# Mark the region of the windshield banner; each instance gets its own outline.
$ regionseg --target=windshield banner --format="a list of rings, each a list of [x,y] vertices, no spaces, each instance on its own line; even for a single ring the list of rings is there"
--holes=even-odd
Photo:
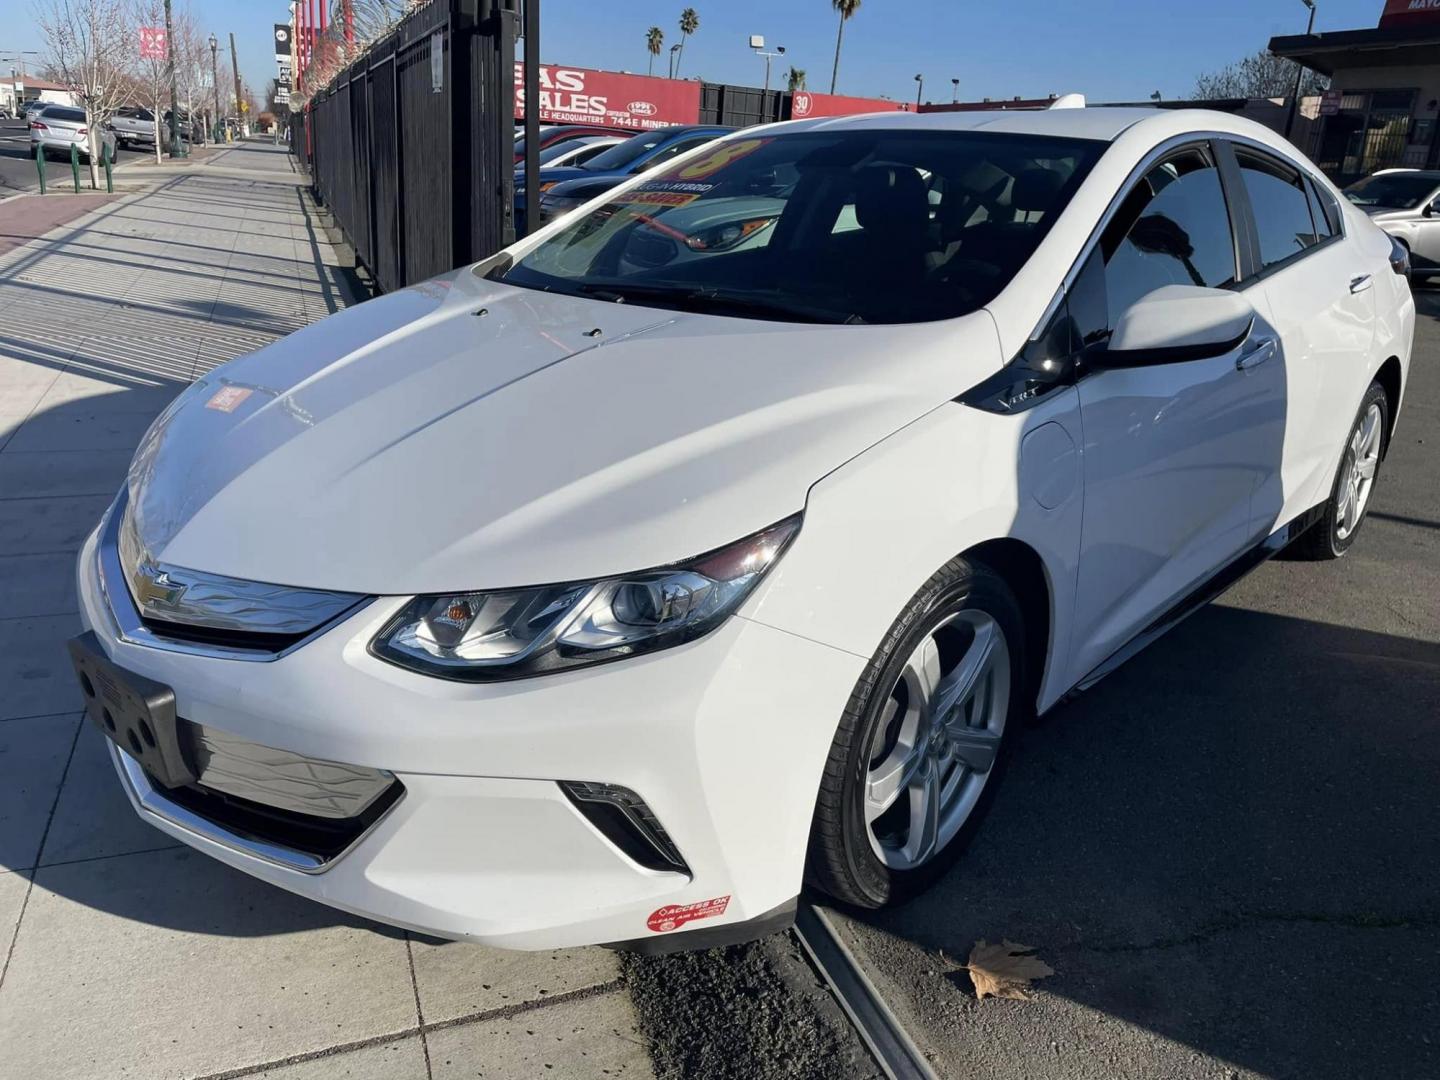
[[[697,123],[700,107],[700,82],[631,75],[589,69],[542,65],[539,72],[541,123],[586,124],[637,130]],[[524,118],[524,64],[516,63],[514,69],[514,117],[518,121]]]

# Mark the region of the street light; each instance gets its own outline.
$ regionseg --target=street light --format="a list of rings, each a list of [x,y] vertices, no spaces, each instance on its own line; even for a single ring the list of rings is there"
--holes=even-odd
[[[764,87],[764,92],[768,94],[771,72],[771,62],[774,57],[784,55],[786,51],[785,46],[777,46],[774,52],[764,52],[765,40],[762,35],[751,35],[749,39],[750,48],[755,51],[757,55],[765,58],[766,68]]]
[[[916,103],[917,111],[920,106],[923,93],[924,78],[923,74],[917,74],[913,77],[917,83],[917,92]]]
[[[212,32],[207,40],[212,54],[212,86],[214,94],[214,115],[215,131],[217,135],[216,139],[218,143],[218,134],[220,122],[220,104],[218,74],[218,40]]]
[[[958,104],[958,87],[960,80],[957,78],[952,78],[952,104]]]
[[[1290,139],[1298,108],[1298,99],[1300,92],[1304,68],[1298,61],[1293,61],[1296,65],[1296,75],[1284,134],[1286,138]],[[1315,0],[1301,0],[1309,10],[1309,15],[1306,33],[1308,38],[1313,32],[1316,10]]]
[[[670,51],[670,65],[669,76],[672,80],[675,76],[675,69],[679,53],[682,48],[682,44],[678,43],[671,46]]]

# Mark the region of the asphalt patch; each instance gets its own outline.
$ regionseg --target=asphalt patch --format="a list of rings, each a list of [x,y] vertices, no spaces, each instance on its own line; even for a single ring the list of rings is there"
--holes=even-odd
[[[836,1077],[867,1079],[882,1075],[839,1007],[801,953],[793,937],[785,933],[744,945],[657,957],[622,954],[622,975],[638,1013],[640,1030],[651,1040],[652,1061],[658,1078],[704,1077],[708,1080],[831,1080]]]

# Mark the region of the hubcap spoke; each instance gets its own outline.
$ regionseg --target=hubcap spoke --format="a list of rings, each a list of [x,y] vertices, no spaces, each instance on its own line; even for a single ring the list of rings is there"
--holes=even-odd
[[[957,725],[948,729],[947,737],[953,758],[975,773],[987,774],[993,766],[1001,739],[1001,733],[982,728]]]
[[[902,792],[912,785],[919,770],[926,762],[926,756],[922,748],[897,745],[894,752],[879,766],[871,770],[867,780],[864,813],[868,825],[890,808]]]
[[[959,663],[951,673],[945,677],[934,712],[948,725],[952,721],[951,712],[961,711],[969,698],[974,694],[981,679],[990,669],[996,642],[1001,633],[992,621],[976,629],[974,639]]]
[[[910,788],[911,809],[909,834],[904,852],[913,865],[918,865],[929,859],[934,853],[939,832],[941,805],[941,772],[934,761],[927,761]]]
[[[1378,458],[1370,457],[1362,460],[1356,465],[1356,470],[1360,478],[1366,480],[1372,479],[1375,476]]]

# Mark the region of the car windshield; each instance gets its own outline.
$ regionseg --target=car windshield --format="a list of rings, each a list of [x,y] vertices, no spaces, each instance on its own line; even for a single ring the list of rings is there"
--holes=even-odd
[[[766,319],[843,323],[905,323],[949,318],[975,311],[994,298],[1032,254],[1107,144],[1100,141],[963,132],[852,131],[800,133],[725,140],[686,162],[656,174],[568,224],[509,267],[497,268],[489,276],[517,286],[627,303]]]
[[[667,133],[664,129],[637,135],[615,145],[586,162],[582,167],[590,170],[601,171],[615,171],[623,169],[643,155],[674,137],[674,133]]]
[[[81,109],[65,107],[51,106],[44,109],[40,116],[46,119],[76,122],[85,122],[85,112]]]
[[[1412,209],[1419,205],[1440,186],[1440,177],[1435,174],[1407,173],[1394,173],[1371,176],[1345,189],[1344,193],[1351,202],[1360,206],[1375,206],[1402,209]]]

